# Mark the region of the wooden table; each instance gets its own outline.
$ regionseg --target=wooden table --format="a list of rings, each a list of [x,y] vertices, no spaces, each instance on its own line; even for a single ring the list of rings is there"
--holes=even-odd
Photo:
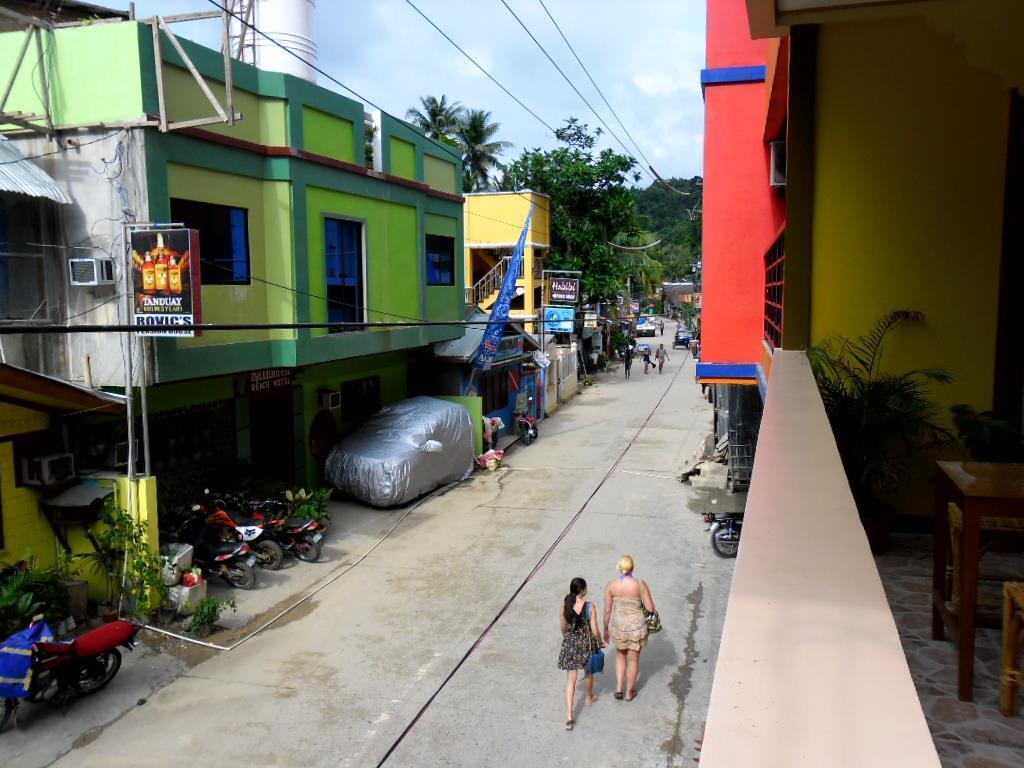
[[[1024,464],[937,461],[936,496],[934,522],[933,565],[932,638],[942,639],[947,626],[958,645],[958,696],[961,701],[973,700],[973,683],[980,534],[982,517],[1024,517]],[[956,503],[963,512],[963,527],[959,554],[960,602],[958,613],[954,614],[946,604],[946,572],[950,548],[950,536],[947,510],[950,502]]]

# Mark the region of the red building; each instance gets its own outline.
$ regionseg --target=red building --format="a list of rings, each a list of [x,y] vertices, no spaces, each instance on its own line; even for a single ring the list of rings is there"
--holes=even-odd
[[[781,239],[785,218],[784,192],[785,134],[786,70],[786,44],[775,40],[752,40],[745,0],[708,0],[706,66],[701,75],[705,106],[703,217],[703,298],[700,360],[696,371],[700,382],[712,385],[716,400],[725,404],[722,410],[733,415],[718,426],[721,433],[736,420],[736,414],[761,407],[755,386],[764,389],[766,374],[763,366],[771,347],[780,346],[781,308],[781,294]],[[750,423],[756,422],[757,413],[744,417]]]

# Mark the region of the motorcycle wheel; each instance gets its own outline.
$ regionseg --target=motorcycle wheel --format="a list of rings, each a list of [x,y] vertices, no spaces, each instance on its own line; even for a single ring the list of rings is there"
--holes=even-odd
[[[711,540],[712,548],[716,555],[723,558],[734,558],[738,555],[739,535],[726,528],[721,528],[714,531],[711,536]]]
[[[527,429],[522,434],[522,438],[525,446],[529,446],[533,439],[531,431]]]
[[[258,543],[255,548],[258,559],[258,565],[267,570],[277,570],[281,567],[284,556],[284,551],[278,543],[272,540],[263,540]]]
[[[245,562],[236,562],[227,566],[227,570],[225,576],[228,582],[236,588],[245,590],[252,589],[256,583],[256,573],[254,569]]]
[[[319,560],[322,555],[322,548],[320,543],[314,540],[313,536],[307,535],[302,535],[297,538],[294,551],[297,558],[305,562],[315,562]]]
[[[17,701],[12,698],[5,698],[3,702],[3,708],[0,712],[0,729],[1,731],[11,718],[17,706]]]
[[[93,693],[104,687],[117,673],[121,665],[122,659],[119,649],[113,648],[88,660],[83,666],[76,681],[77,692],[83,695]]]

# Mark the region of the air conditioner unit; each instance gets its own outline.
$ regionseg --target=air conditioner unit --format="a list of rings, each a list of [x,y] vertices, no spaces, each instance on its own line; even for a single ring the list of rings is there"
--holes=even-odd
[[[338,410],[341,406],[341,391],[318,390],[318,403],[319,407],[331,410]]]
[[[114,265],[113,260],[108,258],[70,258],[69,265],[70,285],[75,286],[88,286],[111,285],[115,283]]]
[[[75,477],[74,459],[73,454],[65,453],[22,459],[22,481],[23,485],[47,486]]]
[[[786,156],[786,141],[774,141],[769,143],[770,151],[770,186],[773,188],[784,188],[786,184],[787,161]]]

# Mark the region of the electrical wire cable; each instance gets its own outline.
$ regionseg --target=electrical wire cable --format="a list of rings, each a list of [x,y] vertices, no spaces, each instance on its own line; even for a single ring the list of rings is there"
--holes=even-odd
[[[555,131],[551,126],[513,94],[495,78],[431,19],[410,0],[404,0],[411,7],[479,70],[505,93],[539,122],[554,136]]]
[[[656,180],[653,174],[639,162],[625,144],[581,92],[525,24],[505,0],[499,0],[550,62],[584,103],[623,149],[628,157],[639,167],[651,176],[652,180]]]
[[[534,321],[536,316],[522,316],[501,321],[483,318],[476,320],[404,321],[259,323],[185,323],[174,325],[161,325],[130,323],[66,325],[51,324],[25,325],[20,323],[0,322],[0,335],[54,335],[100,333],[143,334],[165,334],[169,331],[187,332],[192,331],[210,332],[319,329],[343,331],[358,331],[373,328],[461,327],[486,326],[490,323],[517,324]]]
[[[545,4],[543,0],[537,0],[572,54],[590,81],[594,88],[631,142],[645,162],[650,167],[650,162],[644,153],[604,94],[557,22]]]
[[[123,128],[108,134],[83,142],[68,143],[66,146],[50,151],[22,157],[17,160],[0,161],[0,166],[20,163],[27,160],[29,161],[63,153],[72,150],[83,148],[110,138],[124,132]]]
[[[664,401],[674,385],[689,356],[687,352],[676,372],[653,408],[590,494],[574,514],[560,533],[504,604],[422,706],[413,718],[391,745],[377,764],[375,768],[381,768],[389,759],[416,725],[431,705],[469,658],[480,646],[490,632],[504,615],[526,587],[546,563],[558,546],[572,530],[592,501],[616,471]]]

